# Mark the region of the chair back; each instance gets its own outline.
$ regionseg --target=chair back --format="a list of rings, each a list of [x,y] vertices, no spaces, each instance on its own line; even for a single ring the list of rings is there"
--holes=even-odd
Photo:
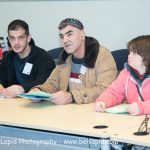
[[[62,52],[63,48],[61,47],[57,47],[59,48],[55,48],[47,51],[47,52],[50,56],[55,62],[55,64],[56,64],[61,52]]]
[[[119,71],[121,71],[124,67],[124,63],[126,63],[128,59],[128,50],[126,49],[119,49],[121,50],[116,50],[111,52],[115,60],[118,72]]]

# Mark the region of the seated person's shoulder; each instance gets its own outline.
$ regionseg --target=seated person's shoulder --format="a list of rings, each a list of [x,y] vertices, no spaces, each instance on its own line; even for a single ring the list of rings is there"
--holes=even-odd
[[[36,53],[35,56],[36,60],[39,59],[37,60],[44,63],[47,62],[47,64],[51,64],[49,65],[54,68],[55,66],[55,62],[54,61],[47,52],[47,51],[37,46],[33,46],[33,50],[34,52],[32,53]]]
[[[32,50],[36,52],[37,53],[46,53],[46,49],[45,51],[44,49],[39,47],[35,45],[33,47],[32,45]]]
[[[37,46],[33,46],[32,48],[33,50],[32,54],[33,52],[35,56],[36,54],[36,57],[38,57],[42,59],[45,58],[50,59],[52,58],[48,55],[47,51],[42,48],[41,48]]]
[[[105,58],[113,58],[113,57],[109,49],[103,46],[100,46],[99,50],[99,54],[98,55],[99,59],[103,58],[107,59]]]
[[[101,53],[111,53],[109,49],[101,45],[100,46],[99,50],[100,52]]]

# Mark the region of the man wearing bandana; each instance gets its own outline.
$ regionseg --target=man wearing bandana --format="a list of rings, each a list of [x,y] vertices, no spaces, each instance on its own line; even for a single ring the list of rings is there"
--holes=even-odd
[[[66,18],[60,22],[58,29],[59,29],[59,35],[63,50],[60,56],[56,67],[45,83],[41,85],[35,86],[32,91],[40,90],[45,92],[52,93],[51,101],[55,104],[62,105],[70,103],[75,102],[79,104],[88,103],[94,102],[99,95],[110,85],[117,75],[117,70],[115,62],[111,54],[108,49],[101,45],[95,38],[86,36],[84,31],[84,27],[82,23],[78,20],[73,18]]]

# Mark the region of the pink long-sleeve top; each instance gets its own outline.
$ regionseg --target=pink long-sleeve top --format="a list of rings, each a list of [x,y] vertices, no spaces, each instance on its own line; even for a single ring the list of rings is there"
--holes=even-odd
[[[139,108],[139,115],[150,114],[150,77],[148,74],[147,77],[142,81],[141,81],[135,78],[130,71],[130,69],[126,69],[130,67],[128,66],[122,70],[117,78],[102,94],[97,98],[96,102],[99,101],[103,101],[105,104],[107,109],[108,108],[114,106],[121,103],[125,100],[126,100],[128,104],[130,104],[134,102],[136,102]],[[142,101],[139,95],[136,85],[138,85],[140,92],[144,100],[145,101]]]

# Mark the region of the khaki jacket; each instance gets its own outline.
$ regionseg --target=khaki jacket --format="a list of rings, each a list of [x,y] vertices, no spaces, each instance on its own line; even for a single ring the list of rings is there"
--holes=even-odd
[[[87,69],[87,71],[84,75],[80,75],[79,78],[82,82],[83,83],[83,87],[81,89],[77,89],[72,91],[70,91],[73,95],[75,102],[79,103],[78,104],[94,102],[98,97],[112,82],[112,81],[116,79],[117,74],[117,70],[115,62],[112,55],[111,54],[105,47],[100,46],[99,51],[95,65],[95,66],[96,67]],[[47,92],[52,93],[59,91],[68,91],[69,80],[70,76],[71,68],[72,56],[69,56],[67,59],[65,64],[57,65],[55,69],[53,71],[50,76],[44,84],[42,85],[36,86],[39,87],[43,91]]]

